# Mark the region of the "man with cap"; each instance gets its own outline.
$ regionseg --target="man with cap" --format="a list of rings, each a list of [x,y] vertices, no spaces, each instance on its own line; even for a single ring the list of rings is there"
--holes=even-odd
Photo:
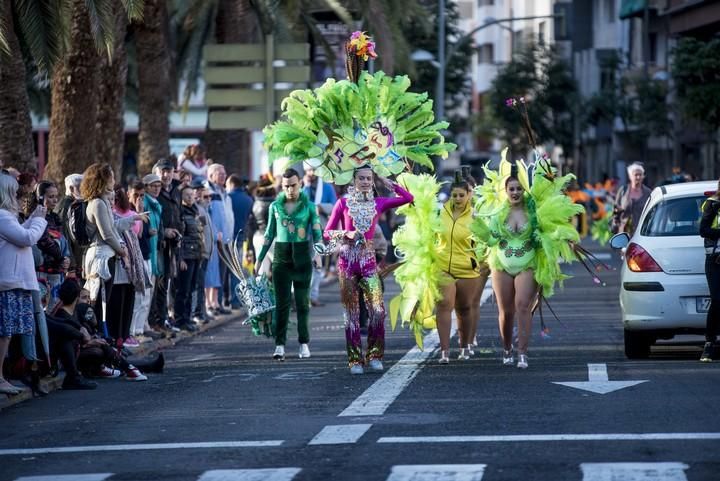
[[[203,226],[203,231],[202,254],[198,269],[197,282],[195,289],[192,296],[192,311],[193,321],[199,324],[207,323],[213,319],[212,315],[207,311],[205,303],[205,279],[208,262],[216,248],[215,243],[216,236],[214,232],[208,211],[211,199],[211,195],[204,181],[197,179],[191,183],[191,187],[195,190],[196,205],[199,214],[200,222]]]
[[[168,314],[168,293],[171,288],[171,284],[177,273],[176,258],[177,249],[179,245],[181,224],[180,215],[180,199],[177,187],[180,183],[173,178],[175,166],[171,160],[163,158],[157,161],[153,168],[153,173],[159,177],[162,185],[157,199],[162,207],[162,231],[159,232],[160,236],[158,246],[158,257],[162,258],[163,272],[156,280],[156,286],[150,314],[150,322],[177,332],[179,329],[173,327]]]

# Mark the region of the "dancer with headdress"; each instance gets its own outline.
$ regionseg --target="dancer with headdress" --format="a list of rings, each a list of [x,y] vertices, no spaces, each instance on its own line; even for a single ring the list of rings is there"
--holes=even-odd
[[[337,202],[325,231],[325,238],[330,245],[317,245],[319,251],[329,253],[338,248],[342,267],[341,286],[346,319],[347,349],[352,373],[364,373],[363,363],[367,360],[371,369],[381,370],[384,344],[384,306],[371,242],[379,214],[388,209],[420,200],[409,185],[421,185],[420,178],[437,186],[433,178],[405,173],[397,178],[401,186],[386,179],[412,169],[414,164],[433,169],[431,156],[445,157],[457,146],[445,142],[441,132],[448,126],[447,122],[435,122],[432,107],[427,95],[408,92],[410,82],[407,76],[390,77],[381,72],[370,74],[363,70],[366,61],[375,57],[374,44],[364,32],[354,32],[346,45],[346,64],[348,80],[329,79],[318,89],[292,92],[282,103],[284,119],[269,126],[264,131],[270,160],[287,157],[290,163],[306,161],[324,181],[342,185],[353,183],[349,197]],[[369,346],[364,358],[361,353],[358,296],[362,290],[370,313]],[[377,198],[372,195],[373,176],[378,176],[397,196],[389,198]],[[421,192],[430,195],[427,202],[434,202],[435,186]]]
[[[503,346],[503,365],[514,365],[513,330],[516,318],[518,327],[517,368],[528,368],[528,347],[532,323],[533,310],[540,297],[549,297],[554,293],[554,284],[568,278],[562,272],[559,264],[579,259],[573,247],[579,240],[579,235],[569,219],[583,211],[583,207],[573,203],[562,190],[575,177],[571,174],[559,177],[547,159],[541,157],[535,162],[532,186],[526,165],[521,159],[513,165],[506,160],[507,148],[502,153],[499,173],[485,167],[485,181],[476,191],[477,213],[472,229],[476,239],[478,256],[486,259],[492,271],[492,285],[498,303],[500,333]]]

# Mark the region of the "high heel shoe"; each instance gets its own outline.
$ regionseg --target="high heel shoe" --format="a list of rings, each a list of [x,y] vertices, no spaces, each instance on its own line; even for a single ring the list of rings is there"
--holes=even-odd
[[[441,350],[441,354],[439,360],[438,358],[438,363],[441,364],[448,364],[449,362],[448,350]]]
[[[514,364],[514,354],[512,346],[510,350],[503,350],[502,364],[505,366],[510,366]]]
[[[528,367],[528,356],[525,354],[519,354],[519,358],[518,360],[517,367],[521,369],[527,369]]]

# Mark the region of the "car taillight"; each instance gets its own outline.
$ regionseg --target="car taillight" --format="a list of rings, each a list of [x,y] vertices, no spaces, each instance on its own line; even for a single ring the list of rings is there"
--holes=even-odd
[[[662,272],[661,268],[648,252],[636,243],[630,243],[625,254],[627,264],[629,269],[634,272]]]

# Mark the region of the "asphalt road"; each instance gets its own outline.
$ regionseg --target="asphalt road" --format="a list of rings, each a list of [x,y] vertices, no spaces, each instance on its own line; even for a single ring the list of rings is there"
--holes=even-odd
[[[142,383],[103,379],[95,392],[62,391],[0,411],[0,480],[111,480],[368,480],[478,480],[695,481],[720,479],[720,363],[698,363],[699,347],[670,345],[656,348],[650,360],[630,361],[624,358],[617,297],[618,271],[603,274],[608,286],[595,286],[577,265],[567,271],[576,276],[550,301],[562,322],[548,319],[550,338],[541,338],[536,318],[528,371],[501,366],[495,307],[490,297],[481,310],[479,347],[471,361],[456,361],[457,351],[452,351],[450,365],[437,365],[437,353],[419,352],[406,329],[387,334],[386,372],[351,377],[345,364],[343,323],[336,284],[323,288],[322,298],[328,305],[312,310],[312,358],[299,360],[292,329],[285,362],[272,361],[273,342],[254,336],[238,321],[191,339],[166,352],[166,372]],[[580,386],[600,390],[619,386],[605,381],[626,381],[627,387],[603,394],[554,383],[592,381]],[[386,302],[397,288],[389,284]],[[435,340],[431,334],[426,341],[432,347]]]

